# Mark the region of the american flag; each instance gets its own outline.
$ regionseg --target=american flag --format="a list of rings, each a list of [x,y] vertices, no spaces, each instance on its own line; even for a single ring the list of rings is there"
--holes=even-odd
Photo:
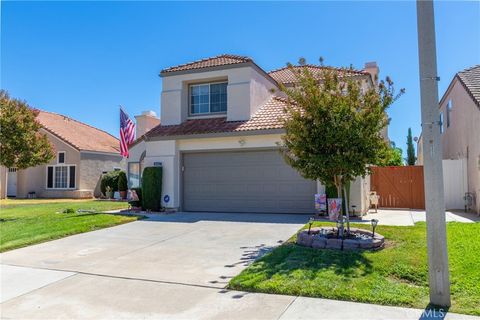
[[[135,140],[135,124],[123,110],[124,109],[120,108],[120,154],[124,157],[128,158],[129,156],[128,146]]]

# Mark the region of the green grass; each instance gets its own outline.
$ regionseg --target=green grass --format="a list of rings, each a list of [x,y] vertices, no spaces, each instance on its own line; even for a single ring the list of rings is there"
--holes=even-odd
[[[128,205],[124,202],[96,201],[74,200],[70,201],[60,200],[29,200],[9,200],[0,202],[0,252],[30,245],[71,235],[95,230],[120,224],[136,220],[138,217],[130,216],[116,215],[99,213],[103,211],[126,208]],[[62,213],[63,209],[71,208],[75,210],[75,213]],[[76,213],[77,209],[88,210],[92,210],[93,212]]]
[[[429,300],[426,237],[426,223],[418,223],[413,227],[378,226],[376,231],[385,236],[387,246],[381,251],[342,251],[301,247],[294,244],[295,236],[285,243],[254,263],[230,281],[228,288],[247,291],[306,296],[380,304],[421,308],[427,307]],[[447,226],[452,302],[451,312],[480,315],[480,223],[468,224],[449,222]],[[357,227],[370,228],[364,225],[351,225]],[[315,225],[332,225],[328,223],[316,223]]]

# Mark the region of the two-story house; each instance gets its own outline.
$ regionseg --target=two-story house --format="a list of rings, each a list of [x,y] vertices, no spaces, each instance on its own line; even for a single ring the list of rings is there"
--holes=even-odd
[[[250,58],[232,55],[222,55],[161,70],[162,83],[161,106],[161,123],[153,126],[160,121],[148,113],[137,117],[137,127],[146,131],[136,133],[139,138],[131,148],[128,169],[130,186],[137,186],[143,167],[159,165],[163,166],[163,206],[186,211],[303,213],[314,213],[314,194],[323,192],[324,187],[315,181],[305,179],[285,162],[278,149],[284,131],[281,120],[283,109],[287,107],[286,101],[279,89],[279,83],[294,85],[295,77],[287,67],[267,73]],[[351,187],[351,204],[356,206],[357,212],[367,210],[366,193],[367,181],[359,178]],[[365,86],[375,86],[378,70],[376,63],[369,63],[365,70],[349,72],[349,76],[356,77]],[[308,66],[315,74],[321,66]]]
[[[465,191],[473,195],[474,204],[472,209],[480,214],[480,64],[457,73],[453,78],[451,82],[439,103],[441,140],[442,146],[442,153],[444,161],[444,167],[447,160],[461,160],[464,167],[461,174],[465,180]],[[422,151],[424,142],[421,136],[417,146],[418,164],[423,164],[423,160]],[[459,202],[463,207],[463,199],[459,198],[464,194],[458,194]],[[448,179],[443,183],[448,184]]]

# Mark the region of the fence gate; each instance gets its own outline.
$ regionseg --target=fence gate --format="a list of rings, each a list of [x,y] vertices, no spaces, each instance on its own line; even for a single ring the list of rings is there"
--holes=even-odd
[[[371,190],[376,192],[380,196],[379,203],[379,207],[390,208],[398,208],[425,209],[424,183],[423,166],[389,166],[387,167],[373,167],[371,178]]]

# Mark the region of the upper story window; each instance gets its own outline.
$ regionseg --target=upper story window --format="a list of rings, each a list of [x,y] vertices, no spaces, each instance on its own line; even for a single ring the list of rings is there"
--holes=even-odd
[[[227,82],[217,83],[196,84],[190,86],[190,115],[216,114],[225,113],[227,110]]]
[[[61,164],[65,163],[65,152],[61,151],[63,152],[58,152],[57,163]]]
[[[450,126],[451,120],[452,102],[452,100],[449,100],[446,108],[447,120],[447,129]]]

